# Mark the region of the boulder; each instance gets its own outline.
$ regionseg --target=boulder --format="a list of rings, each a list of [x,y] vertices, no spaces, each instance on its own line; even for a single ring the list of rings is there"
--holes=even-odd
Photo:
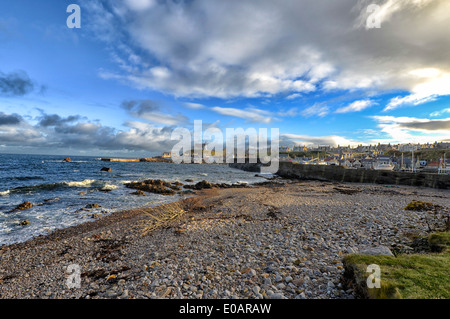
[[[208,181],[204,180],[202,181],[201,181],[195,184],[194,188],[197,190],[206,189],[210,189],[214,187],[215,186]]]
[[[66,157],[63,161],[64,162],[71,162],[72,161],[70,157]]]
[[[109,167],[104,167],[100,169],[102,170],[100,171],[108,172],[112,172],[112,169]]]
[[[368,255],[379,255],[394,256],[390,249],[386,246],[384,246],[380,245],[375,247],[365,246],[359,247],[357,251],[357,254]]]
[[[33,204],[31,202],[27,201],[24,202],[16,207],[16,210],[24,210],[29,209],[33,207]]]
[[[27,220],[24,220],[20,222],[20,225],[23,226],[30,224],[31,223]]]
[[[173,187],[173,185],[167,182],[160,180],[144,180],[146,181],[138,182],[133,182],[125,184],[126,187],[147,192],[148,192],[165,195],[174,195],[175,191],[169,187]]]

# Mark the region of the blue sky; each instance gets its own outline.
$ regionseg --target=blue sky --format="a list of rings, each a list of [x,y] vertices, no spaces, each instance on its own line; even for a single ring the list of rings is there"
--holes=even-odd
[[[446,33],[450,26],[450,4],[443,0],[392,1],[343,0],[333,3],[322,1],[222,1],[208,0],[174,1],[139,0],[45,1],[18,0],[0,3],[0,152],[103,155],[133,155],[155,154],[171,148],[171,131],[178,126],[192,129],[194,120],[202,120],[205,128],[280,128],[281,144],[291,145],[397,143],[420,143],[450,140],[450,41]],[[68,29],[66,7],[72,3],[79,4],[81,11],[81,28]],[[367,5],[377,3],[380,9],[371,17],[380,20],[380,28],[367,28]]]

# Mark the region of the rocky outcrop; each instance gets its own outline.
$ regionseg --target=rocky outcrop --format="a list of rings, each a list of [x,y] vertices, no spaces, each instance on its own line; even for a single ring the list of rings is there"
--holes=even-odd
[[[161,180],[154,180],[150,179],[145,181],[133,182],[125,184],[126,188],[136,189],[137,191],[131,194],[139,195],[143,195],[143,192],[147,192],[165,195],[173,195],[179,192],[185,194],[190,193],[193,191],[216,188],[240,188],[249,186],[247,183],[236,183],[232,184],[220,183],[212,183],[208,181],[203,180],[195,184],[188,184],[184,185],[179,182],[168,182]]]
[[[14,210],[24,210],[29,209],[33,207],[33,204],[31,202],[27,201],[23,202],[23,203],[18,205]]]
[[[150,179],[140,182],[133,182],[125,184],[126,187],[142,191],[147,192],[165,195],[173,195],[175,194],[175,190],[171,188],[175,188],[179,185],[174,185],[168,182],[166,182],[162,180],[154,180]]]
[[[102,167],[100,171],[105,172],[112,172],[112,169],[109,167]]]
[[[72,161],[70,157],[66,157],[63,161],[64,162],[71,162]]]

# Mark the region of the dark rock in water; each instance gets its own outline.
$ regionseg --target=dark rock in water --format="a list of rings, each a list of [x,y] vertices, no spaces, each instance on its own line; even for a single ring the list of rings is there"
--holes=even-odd
[[[100,171],[108,172],[112,172],[112,169],[109,167],[104,167],[100,169],[102,170]]]
[[[191,179],[187,179],[184,181],[189,182],[193,182],[195,181]]]
[[[161,180],[144,180],[146,181],[138,182],[132,182],[124,185],[126,186],[126,187],[143,191],[153,193],[165,195],[175,195],[175,191],[170,187],[174,187],[172,184]]]
[[[87,209],[92,209],[99,208],[102,206],[98,204],[89,204],[87,205],[86,206]]]
[[[27,220],[24,220],[20,222],[20,225],[23,226],[30,224],[31,223]]]
[[[72,161],[70,157],[66,157],[63,161],[64,162],[71,162]]]
[[[181,187],[174,185],[169,186],[170,189],[177,191],[181,190]]]
[[[86,195],[86,192],[81,192],[77,195]]]
[[[48,203],[55,202],[60,200],[60,198],[56,197],[57,198],[44,199],[44,202]]]
[[[180,182],[176,181],[177,182],[172,182],[172,185],[178,186],[182,186],[184,185]]]
[[[24,210],[29,209],[33,207],[33,204],[28,201],[26,201],[16,207],[15,210]]]
[[[201,181],[196,184],[195,184],[194,188],[197,190],[206,189],[210,189],[216,186],[214,185],[209,182],[205,180],[204,180],[202,181]]]
[[[130,194],[141,196],[146,196],[144,191],[140,190],[136,190],[138,191],[132,193]]]

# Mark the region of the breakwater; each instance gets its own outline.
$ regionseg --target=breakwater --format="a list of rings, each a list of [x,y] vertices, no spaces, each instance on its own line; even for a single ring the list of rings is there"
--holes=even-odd
[[[319,165],[312,165],[294,164],[290,162],[280,162],[277,175],[282,177],[305,180],[315,180],[360,183],[368,183],[398,185],[418,186],[443,189],[450,189],[450,175],[441,175],[423,172],[410,173],[410,172],[387,171],[363,169],[347,169],[341,166]],[[241,163],[230,164],[231,167],[253,172],[259,172],[262,164]]]

